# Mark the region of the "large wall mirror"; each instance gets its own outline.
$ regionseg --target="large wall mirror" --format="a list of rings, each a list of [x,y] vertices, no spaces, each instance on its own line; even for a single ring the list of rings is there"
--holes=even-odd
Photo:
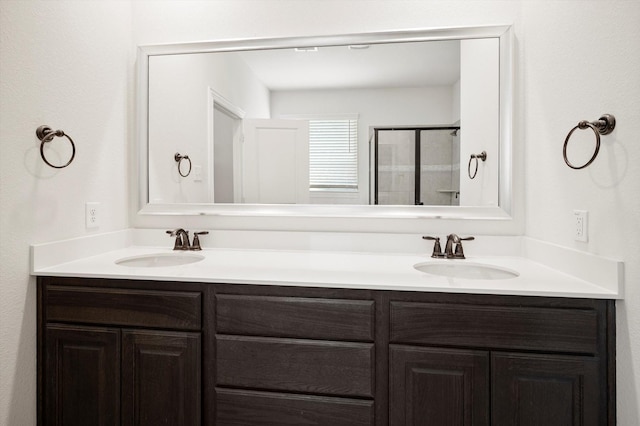
[[[139,47],[138,78],[139,197],[141,214],[268,214],[369,216],[468,217],[509,217],[511,211],[512,129],[512,36],[509,26],[488,26],[297,38],[238,40]]]

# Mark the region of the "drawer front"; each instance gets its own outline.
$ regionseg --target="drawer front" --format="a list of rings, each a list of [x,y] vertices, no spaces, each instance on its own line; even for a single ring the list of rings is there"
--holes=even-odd
[[[217,384],[221,386],[290,391],[331,395],[373,397],[374,365],[373,344],[255,337],[216,335],[216,352]]]
[[[52,285],[47,287],[46,294],[46,321],[68,322],[96,324],[190,330],[201,330],[201,292],[178,292],[108,288],[57,286]]]
[[[446,346],[455,346],[489,348],[501,348],[593,354],[597,353],[598,337],[598,317],[596,311],[590,310],[528,307],[480,306],[452,304],[401,302],[391,302],[391,323],[390,338],[392,343],[407,343]]]
[[[368,426],[374,424],[374,401],[342,398],[267,392],[227,389],[216,388],[216,425],[221,426],[233,425],[238,426],[255,425],[320,425],[343,426]]]
[[[247,296],[243,295],[216,295],[216,306],[217,333],[232,334],[334,340],[374,341],[374,301],[293,297]]]

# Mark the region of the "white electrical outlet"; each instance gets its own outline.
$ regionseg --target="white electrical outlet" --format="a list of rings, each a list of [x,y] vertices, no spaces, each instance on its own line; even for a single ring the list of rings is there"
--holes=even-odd
[[[100,225],[100,202],[85,202],[85,216],[86,228],[98,228]]]
[[[588,212],[584,210],[574,210],[574,225],[575,223],[574,237],[576,241],[587,242],[588,240]]]

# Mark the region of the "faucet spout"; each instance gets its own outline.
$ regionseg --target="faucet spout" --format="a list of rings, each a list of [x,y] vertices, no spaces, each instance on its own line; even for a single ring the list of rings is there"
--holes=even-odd
[[[474,237],[468,237],[462,238],[455,234],[449,234],[447,237],[447,242],[445,248],[445,257],[449,259],[465,259],[462,245],[462,241],[474,240]],[[453,248],[455,244],[455,249]]]
[[[187,231],[182,228],[177,229],[166,232],[176,238],[173,250],[189,250],[190,246],[188,231]]]
[[[447,234],[447,239],[445,247],[445,256],[448,258],[453,258],[454,256],[453,244],[459,244],[460,242],[460,238],[458,235],[454,234],[449,234],[448,236]]]

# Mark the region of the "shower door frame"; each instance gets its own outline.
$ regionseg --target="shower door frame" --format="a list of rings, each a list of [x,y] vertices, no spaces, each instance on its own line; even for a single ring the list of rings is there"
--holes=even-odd
[[[414,151],[414,165],[415,169],[414,176],[414,205],[425,205],[420,201],[421,185],[420,181],[421,177],[421,131],[430,130],[459,130],[460,126],[449,125],[447,126],[406,126],[376,127],[373,128],[374,134],[374,205],[378,205],[378,168],[379,164],[378,157],[378,137],[380,131],[414,131],[415,134],[414,139],[415,150]]]

